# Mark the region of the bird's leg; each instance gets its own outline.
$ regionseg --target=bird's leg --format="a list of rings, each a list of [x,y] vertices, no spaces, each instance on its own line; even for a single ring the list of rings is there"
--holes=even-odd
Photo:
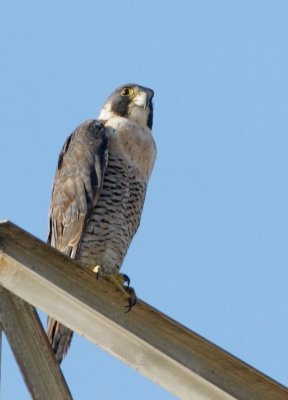
[[[98,265],[93,268],[93,272],[97,273],[96,274],[97,279],[99,279],[99,276],[109,282],[115,287],[122,293],[123,293],[128,302],[126,313],[129,312],[132,308],[137,302],[137,297],[135,291],[131,286],[130,288],[130,279],[126,274],[120,273],[113,273],[109,274],[102,271],[100,265]]]
[[[97,281],[99,278],[99,276],[101,268],[100,265],[96,265],[92,270],[96,275]]]

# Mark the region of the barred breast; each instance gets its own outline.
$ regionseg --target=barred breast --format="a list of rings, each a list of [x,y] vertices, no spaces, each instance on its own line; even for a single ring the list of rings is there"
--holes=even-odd
[[[101,195],[86,224],[76,258],[85,266],[89,268],[100,265],[103,272],[110,273],[119,271],[132,239],[136,232],[140,222],[148,181],[153,165],[155,157],[155,146],[152,136],[139,138],[139,129],[136,134],[130,129],[121,129],[121,125],[117,124],[117,130],[110,130],[108,166],[105,173]]]
[[[91,267],[97,265],[101,265],[102,270],[108,273],[115,272],[120,268],[131,241],[139,225],[146,189],[143,184],[136,179],[133,171],[123,164],[123,160],[110,157],[105,176],[101,195],[84,231],[77,257],[84,266]]]

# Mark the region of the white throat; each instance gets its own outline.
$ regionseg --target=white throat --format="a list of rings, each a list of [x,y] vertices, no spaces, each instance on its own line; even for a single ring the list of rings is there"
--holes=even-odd
[[[114,117],[115,117],[115,113],[111,111],[111,105],[110,103],[106,103],[101,110],[99,115],[98,119],[101,120],[107,121]]]
[[[133,104],[134,105],[130,105],[128,114],[129,113],[128,117],[124,118],[142,128],[147,128],[147,122],[148,118],[149,108],[144,108],[142,105],[140,106]],[[107,121],[107,122],[112,119],[118,118],[120,117],[111,110],[111,105],[108,101],[103,107],[100,112],[98,119],[101,120]]]

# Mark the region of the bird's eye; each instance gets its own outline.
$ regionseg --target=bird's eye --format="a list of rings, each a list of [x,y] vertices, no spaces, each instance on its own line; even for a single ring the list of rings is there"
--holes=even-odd
[[[121,92],[121,95],[126,96],[127,96],[131,94],[132,94],[133,90],[132,88],[126,88],[128,87],[124,88],[123,88]]]

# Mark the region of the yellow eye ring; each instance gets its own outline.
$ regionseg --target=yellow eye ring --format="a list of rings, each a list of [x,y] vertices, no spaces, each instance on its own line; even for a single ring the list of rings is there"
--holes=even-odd
[[[128,88],[126,87],[122,89],[121,94],[121,95],[126,96],[128,96],[132,94],[133,93],[133,89],[132,88]]]

